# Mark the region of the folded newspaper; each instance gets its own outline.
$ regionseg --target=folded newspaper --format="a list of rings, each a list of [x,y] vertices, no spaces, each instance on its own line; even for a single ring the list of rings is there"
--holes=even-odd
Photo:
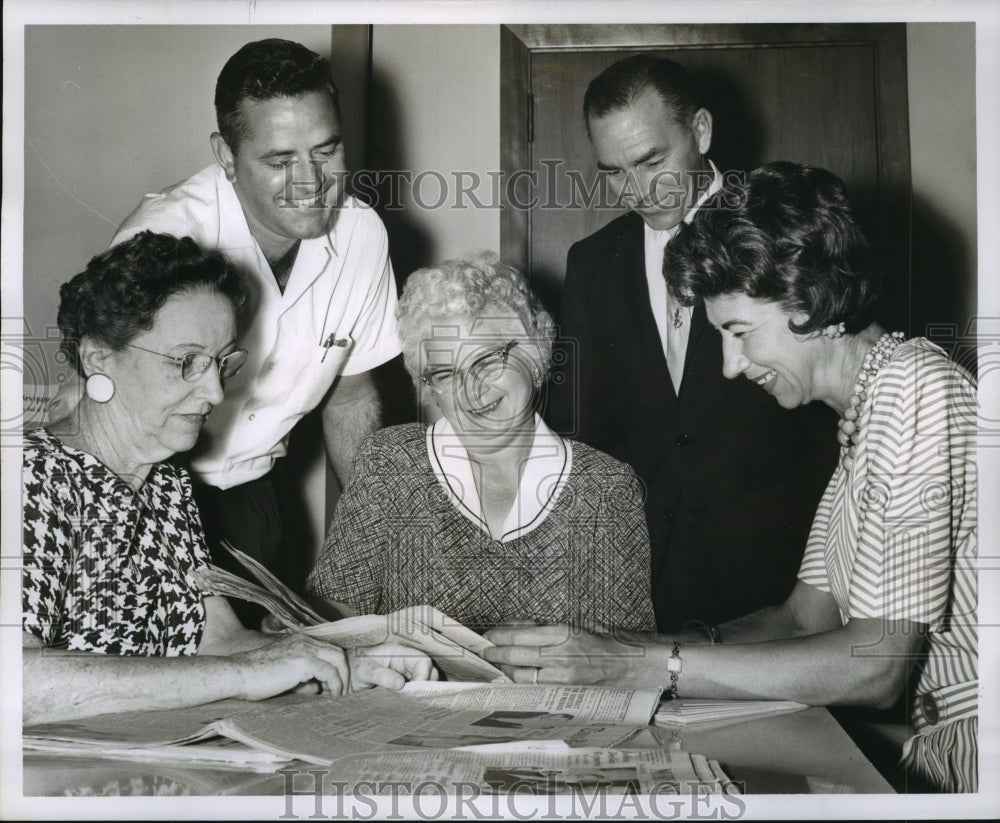
[[[725,773],[719,763],[699,755],[676,750],[571,749],[564,752],[523,752],[499,754],[452,750],[423,754],[409,752],[359,756],[336,766],[336,781],[349,792],[352,786],[418,787],[431,779],[447,793],[469,792],[469,785],[478,785],[483,793],[532,797],[543,795],[583,796],[598,809],[598,798],[604,795],[672,795],[741,794],[741,789]]]
[[[215,769],[227,765],[245,772],[274,771],[295,760],[327,767],[339,784],[376,781],[386,785],[434,780],[443,785],[478,783],[485,792],[505,793],[563,794],[583,790],[638,793],[737,792],[716,761],[674,750],[622,748],[634,732],[646,727],[659,699],[659,690],[500,684],[412,683],[400,694],[377,688],[340,698],[291,694],[257,703],[232,699],[186,709],[105,714],[62,723],[32,725],[23,730],[25,754],[81,755],[90,758],[122,758],[134,763],[174,763]]]
[[[322,765],[369,752],[460,748],[499,752],[612,746],[623,741],[648,724],[659,698],[659,690],[502,684],[411,683],[402,693],[373,689],[341,697],[288,695],[259,702],[226,700],[191,708],[103,714],[60,723],[38,724],[23,728],[24,749],[48,753],[168,759],[171,754],[182,760],[226,762],[263,768],[295,759]],[[246,749],[220,743],[219,738],[240,742]],[[251,750],[271,757],[250,756]]]
[[[348,648],[369,646],[387,642],[397,642],[416,648],[431,657],[443,677],[450,680],[484,682],[509,682],[509,678],[481,657],[482,650],[492,645],[488,640],[430,605],[415,606],[385,615],[361,615],[331,622],[326,620],[262,565],[223,540],[224,547],[262,584],[257,585],[216,566],[208,565],[195,571],[201,590],[218,595],[243,599],[265,607],[288,631],[295,631]]]
[[[654,721],[655,725],[674,726],[684,726],[714,723],[736,719],[749,719],[799,711],[809,707],[805,704],[791,701],[771,700],[721,700],[683,698],[663,702],[655,714]]]

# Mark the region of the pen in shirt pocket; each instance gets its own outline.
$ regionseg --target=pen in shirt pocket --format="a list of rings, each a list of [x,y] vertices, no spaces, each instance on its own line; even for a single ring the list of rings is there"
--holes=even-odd
[[[321,362],[325,362],[326,357],[331,347],[346,349],[354,342],[349,335],[344,337],[337,337],[336,333],[332,333],[320,344],[324,350]]]

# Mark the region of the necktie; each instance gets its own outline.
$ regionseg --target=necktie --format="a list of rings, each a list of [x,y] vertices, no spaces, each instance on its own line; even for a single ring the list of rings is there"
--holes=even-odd
[[[675,302],[668,292],[667,297],[667,318],[666,335],[667,341],[666,356],[667,364],[673,386],[677,395],[679,395],[683,374],[687,336],[686,325],[688,321],[687,313]]]

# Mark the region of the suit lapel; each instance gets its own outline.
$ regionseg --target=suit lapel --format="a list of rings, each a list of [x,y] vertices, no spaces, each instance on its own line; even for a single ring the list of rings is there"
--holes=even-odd
[[[693,307],[692,316],[692,325],[687,345],[685,357],[685,363],[695,362],[697,353],[702,341],[702,337],[706,332],[708,325],[706,309],[703,302],[699,302]]]
[[[621,235],[616,255],[618,259],[623,291],[630,316],[626,320],[636,331],[647,368],[656,371],[670,388],[671,396],[673,391],[662,346],[650,303],[648,285],[646,280],[643,224],[641,219],[633,215],[627,228]]]
[[[682,387],[681,413],[691,433],[699,430],[706,420],[712,417],[713,405],[719,401],[719,392],[725,382],[721,377],[722,362],[721,351],[721,339],[708,324],[704,303],[697,303],[692,313],[692,327],[686,354],[684,383]]]

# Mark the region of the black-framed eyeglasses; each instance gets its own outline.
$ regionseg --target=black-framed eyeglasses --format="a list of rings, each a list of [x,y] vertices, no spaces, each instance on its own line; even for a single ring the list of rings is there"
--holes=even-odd
[[[426,372],[419,378],[434,391],[440,393],[451,391],[458,382],[470,379],[476,384],[497,380],[507,368],[510,351],[519,344],[513,339],[498,349],[485,353],[476,359],[467,367],[460,369],[444,368]]]
[[[246,362],[249,353],[243,349],[236,349],[220,357],[214,357],[207,354],[196,352],[190,352],[180,356],[174,356],[161,353],[133,344],[127,344],[128,346],[172,361],[180,366],[182,379],[189,382],[195,382],[201,378],[213,363],[217,365],[220,378],[224,380],[234,377]]]

